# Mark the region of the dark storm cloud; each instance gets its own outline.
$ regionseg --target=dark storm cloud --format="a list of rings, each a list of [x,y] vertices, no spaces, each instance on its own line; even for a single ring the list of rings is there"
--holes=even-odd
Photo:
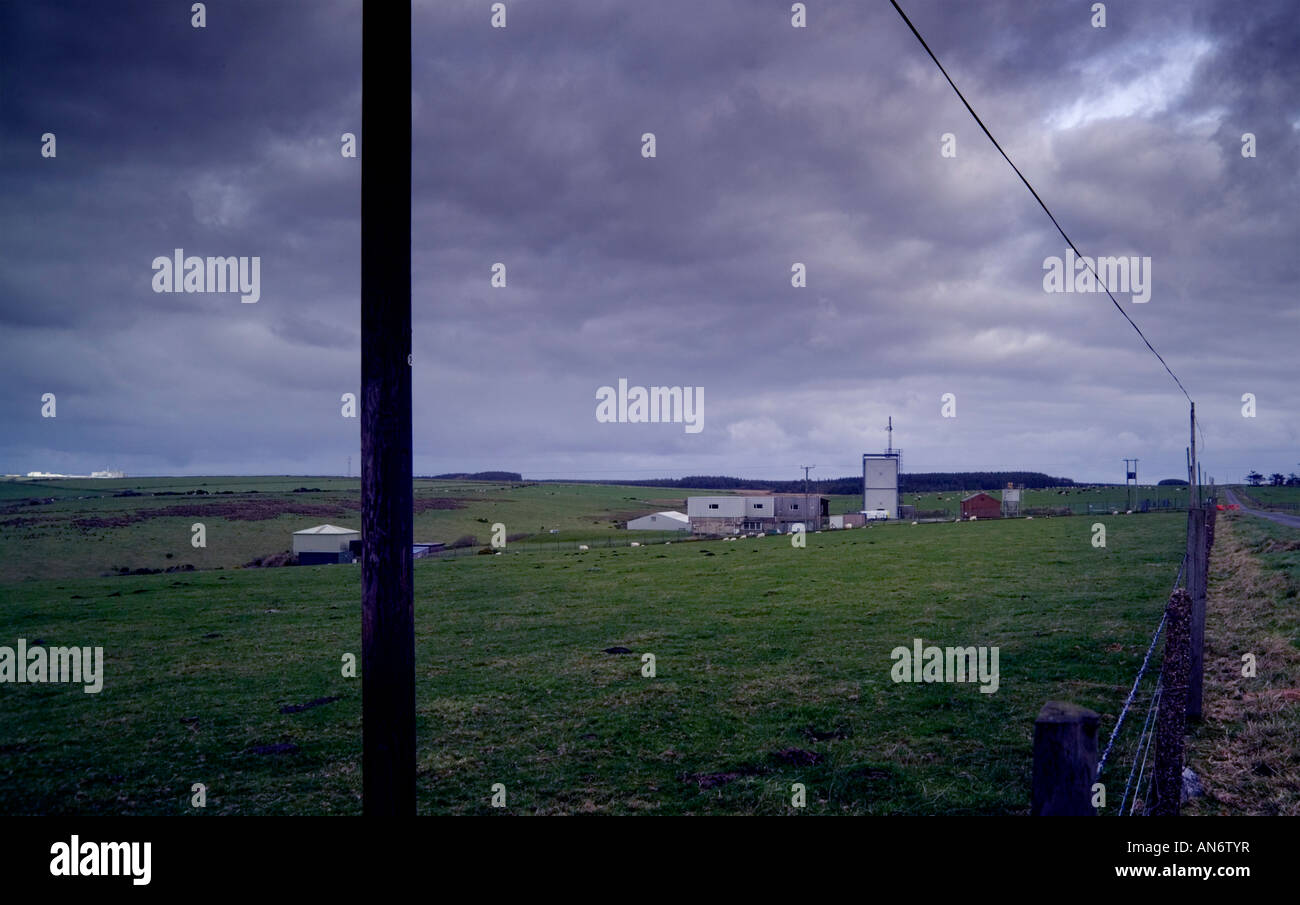
[[[417,472],[504,467],[540,476],[721,472],[789,476],[809,460],[825,475],[853,472],[860,452],[880,446],[890,413],[913,470],[1018,467],[1111,481],[1121,455],[1140,455],[1153,476],[1179,475],[1186,436],[1183,396],[1103,295],[1045,295],[1041,262],[1066,246],[887,3],[809,3],[809,28],[791,29],[788,3],[515,2],[504,30],[488,27],[488,3],[417,3],[414,20],[413,273]],[[360,135],[359,3],[208,3],[208,28],[191,29],[186,3],[6,5],[3,12],[1,354],[6,365],[0,462],[7,471],[271,472],[338,471],[358,447],[356,422],[340,417],[340,399],[358,380],[359,162],[339,156],[340,133],[357,132],[360,153],[382,153],[383,134]],[[1109,3],[1106,29],[1091,28],[1089,3],[913,2],[904,4],[935,52],[1085,253],[1152,256],[1155,292],[1145,306],[1118,297],[1189,386],[1207,431],[1207,461],[1226,479],[1249,469],[1295,469],[1296,210],[1298,13],[1292,3]],[[178,247],[197,255],[260,255],[263,298],[247,306],[234,295],[154,294],[149,261]],[[595,390],[623,376],[633,383],[705,387],[705,428],[595,423]],[[59,418],[39,418],[41,393],[59,394]],[[39,136],[58,134],[58,159],[40,159]],[[1259,396],[1259,418],[1240,418],[1241,393]],[[1259,157],[1241,158],[1241,132],[1258,135]],[[940,418],[940,396],[957,394],[958,418]],[[808,265],[808,288],[790,287],[793,262]],[[958,157],[939,157],[942,133],[957,135]],[[489,287],[494,262],[507,265],[508,288]],[[657,158],[641,158],[641,133],[656,133]]]

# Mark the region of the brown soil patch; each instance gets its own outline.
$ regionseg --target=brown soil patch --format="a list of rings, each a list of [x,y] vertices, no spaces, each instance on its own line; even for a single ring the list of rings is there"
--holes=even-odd
[[[466,503],[456,498],[416,498],[413,502],[413,509],[416,514],[432,510],[454,510],[466,508]],[[503,500],[491,500],[491,502],[511,502]],[[486,500],[474,500],[479,503]]]
[[[139,509],[112,516],[79,518],[72,521],[73,525],[83,530],[102,528],[122,527],[149,519],[169,517],[196,518],[219,518],[238,521],[254,521],[271,519],[286,514],[326,518],[346,517],[350,508],[343,503],[335,504],[309,503],[271,498],[236,502],[216,501]]]
[[[56,520],[56,517],[48,516],[43,516],[39,517],[21,517],[0,521],[0,528],[11,528],[25,527],[38,524],[47,524],[52,521]]]
[[[777,762],[793,766],[808,766],[818,763],[824,755],[802,749],[796,748],[788,748],[771,753],[770,757]]]
[[[702,790],[712,789],[744,777],[757,776],[768,772],[765,768],[754,765],[744,765],[734,770],[688,774],[683,774],[678,777],[679,781],[686,783],[695,783]]]
[[[71,525],[83,531],[111,528],[121,528],[150,519],[171,517],[205,519],[219,518],[235,521],[256,521],[273,519],[283,515],[295,515],[323,519],[338,519],[355,518],[361,507],[360,497],[356,495],[340,495],[325,502],[311,502],[270,496],[237,500],[208,500],[131,510],[103,516],[85,516],[71,520]],[[510,500],[480,497],[416,497],[413,501],[413,512],[419,514],[427,511],[464,509],[469,502],[514,502]],[[59,518],[52,516],[23,516],[0,522],[0,527],[19,528],[56,522]]]

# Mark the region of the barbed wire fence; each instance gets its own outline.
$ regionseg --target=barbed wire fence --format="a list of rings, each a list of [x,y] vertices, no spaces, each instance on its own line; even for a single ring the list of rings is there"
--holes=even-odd
[[[1098,714],[1080,707],[1051,701],[1044,705],[1035,724],[1032,813],[1036,815],[1094,815],[1100,811],[1120,816],[1177,815],[1184,799],[1184,739],[1188,721],[1201,717],[1206,587],[1210,551],[1213,546],[1217,500],[1212,494],[1204,507],[1189,510],[1187,544],[1164,609],[1099,758],[1096,754]],[[1117,809],[1105,808],[1107,766],[1113,775],[1124,778],[1124,787]],[[1141,712],[1142,702],[1147,710],[1135,737],[1125,743],[1123,728],[1133,725],[1130,715]],[[1158,671],[1153,670],[1155,650],[1163,636],[1165,642]],[[1142,689],[1149,683],[1149,697]]]
[[[1117,813],[1121,816],[1132,816],[1138,800],[1147,800],[1138,794],[1145,776],[1149,779],[1146,769],[1150,753],[1156,714],[1162,689],[1159,674],[1156,674],[1143,725],[1133,749],[1131,766]],[[1106,745],[1097,765],[1095,781],[1102,782],[1105,769],[1122,730],[1127,716],[1134,703],[1168,619],[1167,613],[1162,613],[1161,619],[1154,632],[1132,686],[1117,718]],[[1183,579],[1188,557],[1184,554],[1170,592],[1176,590]]]

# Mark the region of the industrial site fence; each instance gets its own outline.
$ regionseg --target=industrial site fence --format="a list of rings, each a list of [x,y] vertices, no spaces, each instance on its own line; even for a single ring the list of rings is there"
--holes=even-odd
[[[1124,500],[1092,501],[1074,501],[1022,503],[1014,514],[999,517],[1045,517],[1079,515],[1107,515],[1119,512],[1166,512],[1187,511],[1187,500],[1147,498],[1140,498],[1130,503]],[[935,506],[932,502],[923,506],[903,504],[900,508],[900,520],[916,519],[921,520],[950,519],[957,518],[961,511],[959,500]]]

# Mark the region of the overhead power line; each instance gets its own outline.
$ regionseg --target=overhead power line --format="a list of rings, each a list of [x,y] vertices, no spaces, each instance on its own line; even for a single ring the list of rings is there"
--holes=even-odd
[[[889,1],[938,68],[971,115],[995,147],[1019,177],[1046,213],[1078,258],[1083,259],[1118,311],[1129,323],[1168,373],[1188,400],[1193,401],[1177,376],[1116,299],[1089,261],[1079,250],[1063,229],[1044,201],[1006,153],[967,100],[910,19],[895,0]]]

